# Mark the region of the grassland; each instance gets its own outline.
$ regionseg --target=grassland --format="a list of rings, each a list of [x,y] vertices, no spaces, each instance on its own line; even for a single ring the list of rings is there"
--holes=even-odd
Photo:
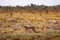
[[[14,7],[0,7],[0,40],[60,40],[60,6],[59,5],[57,6],[50,7],[42,6],[35,6],[29,7],[31,6],[19,7],[20,6]],[[47,8],[48,8],[48,9],[47,10]],[[52,8],[52,9],[51,10],[51,8]]]

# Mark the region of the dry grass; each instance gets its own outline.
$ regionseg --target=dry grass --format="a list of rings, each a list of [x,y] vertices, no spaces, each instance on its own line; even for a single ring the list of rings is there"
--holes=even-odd
[[[17,11],[19,8],[11,7],[11,9],[9,9],[9,7],[7,9],[5,9],[2,7],[0,11],[0,40],[60,40],[60,12],[55,12],[55,9],[53,13],[52,10],[51,10],[47,13],[45,12],[46,10],[44,10],[43,8],[41,10],[43,9],[43,11],[42,12],[39,12],[39,11],[35,10],[35,8],[34,8],[34,11],[32,11],[32,8],[31,9],[26,9],[26,7],[22,7],[22,9],[21,10]],[[14,8],[15,9],[15,11],[12,11],[12,8]],[[7,9],[9,9],[9,10],[7,10]],[[8,11],[8,12],[5,12]],[[6,10],[4,11],[4,10]],[[21,12],[21,11],[23,11]],[[29,7],[28,8],[29,8]],[[3,10],[2,9],[3,9]],[[2,10],[2,11],[1,10]],[[36,11],[36,12],[35,11]],[[44,12],[43,12],[44,11]],[[12,14],[11,14],[12,13]]]

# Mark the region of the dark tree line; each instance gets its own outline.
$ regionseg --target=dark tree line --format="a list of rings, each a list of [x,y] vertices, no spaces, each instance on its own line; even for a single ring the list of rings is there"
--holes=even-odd
[[[10,6],[0,6],[0,12],[11,12],[9,13],[15,12],[19,12],[17,11],[22,12],[20,11],[24,12],[22,11],[29,12],[46,12],[47,13],[51,11],[52,12],[60,12],[60,5],[52,6],[46,6],[42,5],[38,6],[40,5],[31,4],[29,7],[29,5],[27,6],[22,7],[24,6],[18,6],[14,7]]]

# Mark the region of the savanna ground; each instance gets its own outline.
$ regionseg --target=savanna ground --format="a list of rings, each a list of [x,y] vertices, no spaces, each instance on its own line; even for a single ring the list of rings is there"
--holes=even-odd
[[[56,6],[56,7],[54,6],[54,7],[48,7],[48,9],[46,8],[46,6],[42,6],[42,7],[40,6],[40,7],[39,6],[34,6],[33,4],[32,7],[28,7],[27,5],[26,7],[19,7],[18,5],[17,7],[0,7],[0,40],[60,40],[60,9],[59,8],[60,8],[60,6]],[[41,10],[38,9],[40,8]],[[34,10],[32,11],[32,10]],[[54,8],[55,7],[55,8]],[[50,9],[49,9],[50,8]],[[52,8],[52,9],[51,8]],[[13,9],[13,10],[12,10]],[[42,10],[42,11],[41,11]]]

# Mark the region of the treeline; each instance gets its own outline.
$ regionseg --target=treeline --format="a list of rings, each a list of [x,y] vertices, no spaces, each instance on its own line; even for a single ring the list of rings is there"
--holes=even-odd
[[[30,4],[32,5],[24,6],[14,6],[16,7],[8,6],[0,6],[0,10],[1,14],[3,12],[30,12],[34,13],[39,12],[46,12],[44,13],[53,12],[60,12],[60,5],[54,6],[46,6],[42,5],[38,6],[40,5]]]

